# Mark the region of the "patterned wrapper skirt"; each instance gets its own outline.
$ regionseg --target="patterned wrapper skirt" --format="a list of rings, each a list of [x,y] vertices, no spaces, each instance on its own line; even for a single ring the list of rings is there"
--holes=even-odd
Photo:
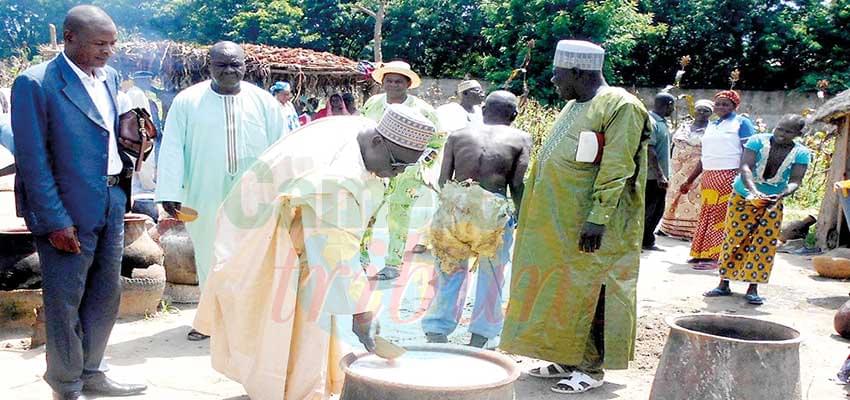
[[[756,207],[743,197],[735,193],[730,200],[725,227],[726,231],[726,237],[723,243],[719,267],[720,278],[753,283],[767,283],[774,263],[783,214],[783,206],[781,202],[768,207]]]
[[[690,145],[686,140],[674,140],[674,149],[671,161],[671,175],[666,200],[667,206],[659,230],[671,237],[691,240],[697,227],[700,209],[701,195],[699,191],[693,190],[686,194],[681,194],[679,190],[681,186],[687,179],[700,159],[701,145]],[[697,179],[693,185],[699,185],[701,179]]]
[[[704,171],[702,175],[701,188],[701,206],[697,228],[694,234],[690,254],[691,258],[718,260],[725,234],[724,223],[726,218],[728,202],[733,189],[732,184],[738,172],[737,168],[732,170],[718,170]]]

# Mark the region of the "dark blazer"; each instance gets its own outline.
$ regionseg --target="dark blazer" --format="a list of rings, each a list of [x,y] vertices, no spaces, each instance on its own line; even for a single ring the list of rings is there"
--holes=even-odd
[[[61,54],[52,60],[30,68],[15,79],[12,89],[12,127],[15,134],[17,172],[15,186],[17,214],[24,218],[30,231],[39,236],[73,225],[82,230],[93,227],[104,217],[108,205],[107,184],[108,124],[112,124],[114,132],[118,132],[117,94],[119,79],[117,72],[110,67],[106,67],[108,91],[111,95],[116,117],[114,121],[104,121],[81,81]],[[130,204],[130,181],[132,174],[132,162],[118,142],[119,151],[124,167],[119,184],[127,196],[127,210]]]

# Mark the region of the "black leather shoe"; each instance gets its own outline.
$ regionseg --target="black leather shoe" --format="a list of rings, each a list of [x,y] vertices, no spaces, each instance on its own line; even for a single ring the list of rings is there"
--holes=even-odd
[[[476,334],[473,333],[471,337],[470,341],[468,344],[468,346],[480,348],[483,348],[486,344],[488,340],[486,337]]]
[[[114,381],[103,375],[83,381],[83,392],[107,396],[127,396],[139,394],[146,390],[148,386],[141,384],[122,384]]]
[[[53,392],[53,400],[86,400],[86,397],[79,391],[72,391],[63,393]]]
[[[441,344],[448,343],[448,340],[447,335],[438,333],[426,332],[426,337],[427,343],[436,343]]]

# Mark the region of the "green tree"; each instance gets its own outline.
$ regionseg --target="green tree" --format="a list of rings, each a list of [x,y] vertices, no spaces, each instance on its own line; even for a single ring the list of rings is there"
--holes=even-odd
[[[622,70],[634,64],[632,58],[639,43],[643,41],[652,40],[666,31],[666,25],[654,23],[650,14],[643,13],[638,10],[636,1],[626,0],[608,0],[590,1],[568,0],[553,1],[537,0],[517,0],[505,1],[488,0],[483,3],[488,22],[482,33],[494,52],[484,57],[483,64],[487,78],[495,82],[505,82],[513,69],[521,67],[529,51],[530,55],[527,69],[528,83],[532,94],[542,99],[557,100],[550,81],[554,48],[559,40],[569,38],[589,40],[602,45],[607,49],[605,75],[612,84],[626,84],[621,75]],[[533,43],[533,48],[529,49],[529,43]],[[515,85],[514,90],[518,91],[519,87]]]
[[[252,0],[245,9],[232,17],[228,22],[232,27],[230,35],[242,41],[252,43],[259,43],[278,46],[300,46],[306,38],[302,34],[299,21],[303,19],[304,13],[300,7],[288,0]]]
[[[830,82],[829,91],[833,93],[850,88],[850,54],[848,50],[850,43],[850,0],[834,0],[827,2],[812,0],[808,6],[811,10],[806,23],[807,28],[813,32],[815,45],[817,49],[813,66],[806,71],[801,86],[806,89],[813,90],[816,86],[818,80],[825,79]]]
[[[670,28],[661,40],[641,43],[638,53],[638,62],[645,67],[645,71],[631,71],[635,79],[643,84],[663,85],[672,83],[680,56],[691,55],[692,61],[682,82],[683,86],[729,88],[729,74],[736,69],[741,70],[741,78],[735,87],[745,89],[782,89],[798,85],[804,71],[812,67],[816,48],[810,28],[806,23],[810,9],[795,2],[780,0],[697,0],[684,2],[672,0],[644,0],[641,7],[654,14],[659,22],[667,24]]]
[[[0,58],[5,58],[15,54],[23,46],[28,46],[31,53],[39,43],[45,43],[49,41],[49,33],[48,24],[53,23],[57,28],[60,41],[62,21],[67,10],[77,2],[58,0],[32,0],[28,1],[10,0],[0,0]]]
[[[326,51],[345,56],[354,59],[372,59],[372,49],[368,46],[372,39],[372,22],[368,16],[353,10],[350,6],[337,0],[303,0],[301,6],[304,11],[304,18],[301,22],[301,27],[304,37],[302,41],[304,46],[315,50]]]
[[[481,31],[485,23],[485,16],[479,0],[401,0],[390,9],[385,26],[385,38],[384,47],[385,59],[403,59],[411,63],[419,73],[430,76],[461,78],[468,73],[479,73],[480,69],[479,65],[487,46]]]

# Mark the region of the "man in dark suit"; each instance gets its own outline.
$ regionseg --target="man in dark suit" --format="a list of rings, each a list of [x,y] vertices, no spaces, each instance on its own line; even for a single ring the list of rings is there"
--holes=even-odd
[[[118,138],[118,73],[105,64],[114,53],[118,30],[111,19],[102,9],[91,6],[76,6],[67,13],[63,26],[64,52],[52,60],[28,69],[15,80],[12,90],[12,126],[16,136],[16,199],[18,215],[23,217],[35,237],[43,276],[43,293],[47,335],[47,371],[44,378],[54,390],[54,399],[83,399],[83,392],[109,396],[137,394],[147,389],[144,385],[127,385],[114,382],[105,376],[104,352],[117,315],[121,290],[119,276],[123,245],[123,215],[128,208],[132,162],[123,150],[139,148]]]

